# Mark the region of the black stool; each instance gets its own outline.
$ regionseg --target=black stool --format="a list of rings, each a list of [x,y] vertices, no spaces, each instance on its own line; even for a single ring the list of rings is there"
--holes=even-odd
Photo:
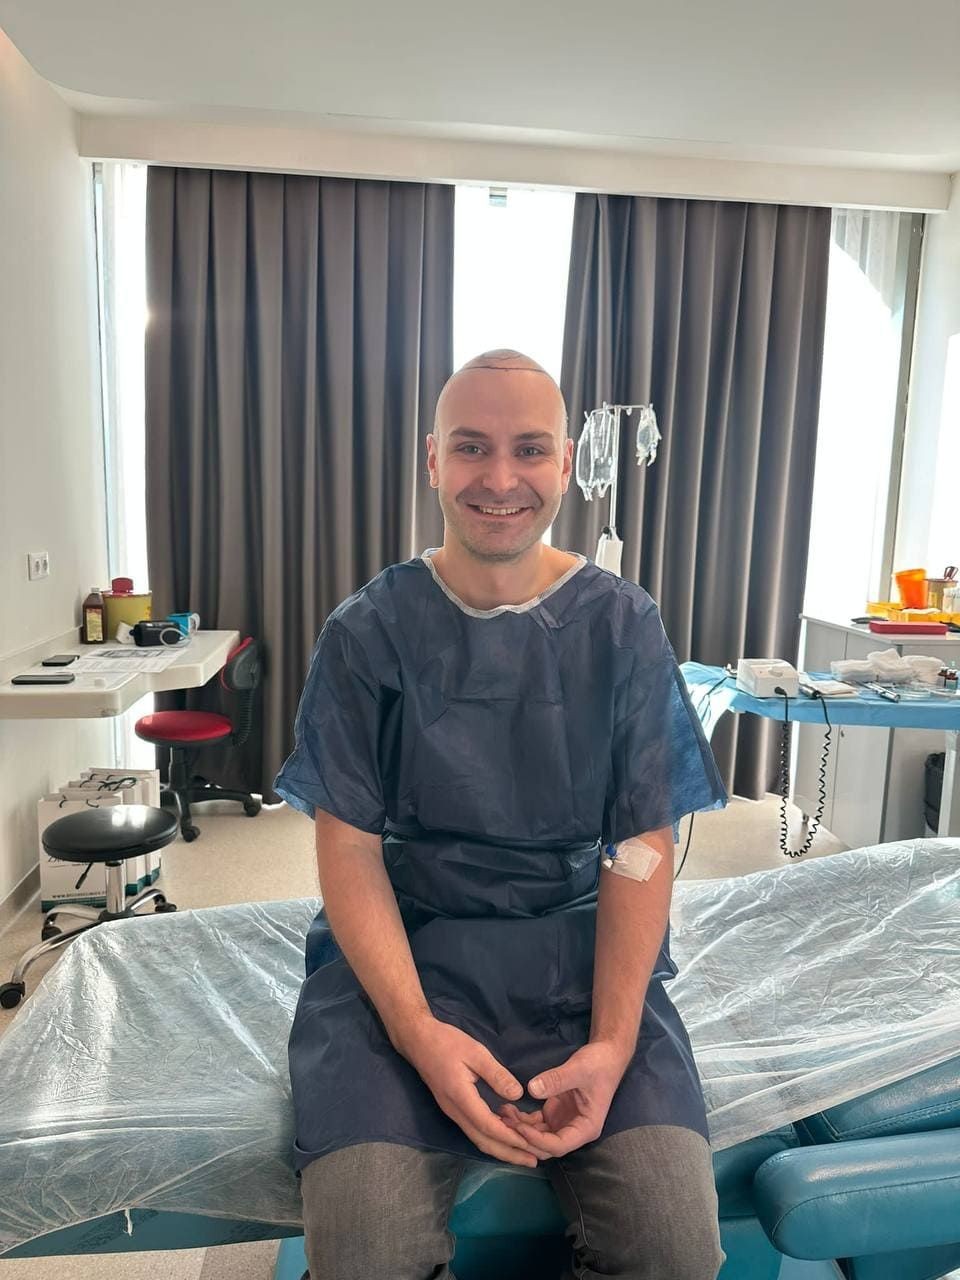
[[[136,917],[138,909],[151,900],[157,912],[175,911],[176,907],[157,888],[148,888],[126,903],[124,860],[161,849],[176,839],[178,828],[177,816],[159,808],[141,805],[120,805],[91,809],[64,817],[51,824],[42,833],[43,846],[48,855],[63,861],[88,864],[103,863],[107,867],[106,908],[102,910],[80,904],[65,903],[47,912],[41,932],[41,942],[23,954],[14,969],[11,981],[0,985],[0,1007],[8,1010],[17,1006],[25,994],[24,976],[29,967],[40,957],[61,947],[78,935],[105,922]],[[54,922],[59,915],[69,915],[87,922],[65,931]]]

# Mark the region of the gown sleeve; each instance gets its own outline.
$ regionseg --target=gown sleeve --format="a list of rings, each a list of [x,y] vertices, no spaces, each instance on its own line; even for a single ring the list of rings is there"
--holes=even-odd
[[[386,819],[378,751],[380,712],[380,687],[359,641],[333,619],[326,624],[316,645],[295,721],[295,747],[277,777],[273,788],[288,804],[313,818],[317,807],[357,829],[380,835]]]
[[[722,808],[728,799],[709,744],[691,704],[687,689],[661,622],[658,608],[651,602],[635,626],[630,673],[617,693],[610,776],[604,818],[603,841],[613,843],[678,823],[683,816],[696,811]]]

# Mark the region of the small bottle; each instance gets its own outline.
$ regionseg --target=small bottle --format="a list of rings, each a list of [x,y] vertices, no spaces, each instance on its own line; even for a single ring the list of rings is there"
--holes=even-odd
[[[82,613],[81,642],[85,644],[104,643],[106,638],[105,629],[105,607],[103,597],[98,587],[92,587],[90,592],[83,602]]]

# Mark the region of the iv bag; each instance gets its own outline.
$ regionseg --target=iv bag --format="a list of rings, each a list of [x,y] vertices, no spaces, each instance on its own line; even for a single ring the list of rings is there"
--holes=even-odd
[[[637,465],[651,465],[656,459],[658,446],[662,437],[658,427],[656,416],[652,405],[646,405],[639,408],[637,432],[636,437],[636,457]]]
[[[576,462],[576,475],[577,481],[587,500],[602,498],[614,479],[617,461],[614,455],[616,432],[614,414],[607,408],[594,410],[585,416],[585,422],[578,444]]]

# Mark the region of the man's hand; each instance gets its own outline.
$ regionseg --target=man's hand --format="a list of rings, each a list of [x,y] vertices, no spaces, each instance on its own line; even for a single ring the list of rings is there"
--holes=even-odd
[[[537,1157],[525,1135],[496,1115],[478,1093],[475,1082],[482,1078],[500,1097],[518,1099],[524,1094],[521,1084],[484,1046],[464,1032],[431,1016],[423,1016],[393,1040],[395,1047],[413,1066],[431,1091],[440,1109],[453,1120],[481,1151],[503,1161],[533,1168],[537,1163]]]
[[[618,1047],[605,1042],[591,1042],[576,1052],[562,1065],[544,1072],[529,1083],[531,1096],[546,1098],[543,1108],[537,1112],[523,1113],[509,1103],[500,1108],[500,1114],[508,1125],[526,1138],[531,1150],[542,1159],[558,1158],[600,1137],[614,1095],[620,1083],[631,1056]]]

